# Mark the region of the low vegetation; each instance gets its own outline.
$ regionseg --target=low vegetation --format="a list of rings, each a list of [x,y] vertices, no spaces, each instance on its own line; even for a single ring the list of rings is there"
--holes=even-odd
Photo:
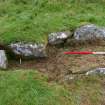
[[[105,92],[104,85],[105,85],[104,83],[105,79],[104,76],[102,76],[84,77],[77,80],[71,81],[68,86],[66,84],[65,87],[64,87],[59,84],[52,82],[51,83],[47,82],[48,78],[37,72],[33,70],[25,71],[21,70],[11,71],[12,70],[5,72],[4,71],[0,71],[0,105],[104,105],[105,100],[105,95],[104,90]]]
[[[30,42],[28,41],[37,42],[41,42],[46,43],[47,41],[47,37],[48,33],[57,31],[72,30],[81,25],[89,23],[94,23],[98,25],[105,26],[105,1],[103,0],[58,0],[0,0],[0,43],[3,43],[8,44],[12,42],[21,41]]]

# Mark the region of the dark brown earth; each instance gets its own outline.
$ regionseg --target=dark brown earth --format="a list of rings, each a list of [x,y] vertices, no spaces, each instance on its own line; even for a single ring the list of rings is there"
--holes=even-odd
[[[70,46],[62,48],[53,47],[47,48],[49,49],[48,52],[48,56],[50,56],[46,59],[39,59],[28,61],[26,61],[22,60],[22,64],[19,63],[19,59],[17,60],[11,60],[10,64],[9,62],[9,68],[11,69],[15,69],[13,70],[17,69],[15,68],[22,69],[24,68],[25,70],[34,69],[39,71],[45,74],[47,74],[50,80],[58,80],[62,77],[64,77],[69,74],[74,73],[80,73],[85,71],[90,70],[94,68],[101,67],[105,67],[105,55],[64,55],[64,52],[67,51],[105,51],[105,45],[76,45],[78,46],[70,47]]]

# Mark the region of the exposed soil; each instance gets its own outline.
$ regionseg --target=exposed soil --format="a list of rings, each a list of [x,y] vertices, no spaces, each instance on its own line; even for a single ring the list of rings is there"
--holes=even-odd
[[[47,74],[50,80],[58,80],[67,75],[73,73],[80,73],[94,68],[101,67],[105,67],[105,55],[64,55],[64,52],[67,51],[105,51],[105,46],[93,45],[95,46],[87,45],[83,46],[83,45],[81,46],[75,46],[74,48],[72,47],[61,48],[53,47],[48,48],[49,50],[48,49],[49,58],[45,59],[39,59],[35,60],[27,61],[22,60],[22,64],[19,63],[19,60],[11,60],[10,64],[9,65],[10,68],[13,69],[17,69],[15,68],[22,69],[24,68],[25,70],[29,69],[33,69],[38,70],[43,73]]]

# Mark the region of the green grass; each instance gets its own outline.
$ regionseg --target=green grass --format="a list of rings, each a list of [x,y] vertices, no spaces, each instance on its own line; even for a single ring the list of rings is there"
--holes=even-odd
[[[48,33],[54,32],[57,31],[61,31],[74,29],[79,26],[83,24],[92,23],[102,26],[105,26],[105,1],[103,0],[0,0],[0,43],[8,44],[12,42],[20,41],[24,41],[29,42],[29,41],[36,42],[41,42],[46,43],[47,41],[47,37]]]
[[[9,71],[7,72],[0,72],[0,105],[65,105],[63,104],[68,105],[69,101],[69,99],[68,94],[66,90],[60,86],[48,83],[47,82],[47,78],[41,75],[34,71]]]
[[[95,76],[90,76],[86,77],[76,80],[70,84],[69,89],[70,87],[69,91],[70,90],[72,94],[72,99],[73,105],[104,105],[105,102],[104,97],[105,99],[105,95],[104,90],[105,92],[104,86],[105,76],[99,76],[93,75]]]
[[[105,91],[103,83],[104,83],[104,76],[100,76],[86,77],[72,82],[67,86],[65,86],[65,87],[53,82],[52,83],[48,83],[47,80],[48,78],[37,72],[33,70],[28,71],[18,70],[16,71],[0,71],[0,105],[101,105],[105,98],[105,94],[104,91]]]

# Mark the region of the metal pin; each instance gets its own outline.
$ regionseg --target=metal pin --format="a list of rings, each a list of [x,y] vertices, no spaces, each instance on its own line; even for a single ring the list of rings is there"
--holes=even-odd
[[[22,59],[20,57],[20,66],[22,63]]]

